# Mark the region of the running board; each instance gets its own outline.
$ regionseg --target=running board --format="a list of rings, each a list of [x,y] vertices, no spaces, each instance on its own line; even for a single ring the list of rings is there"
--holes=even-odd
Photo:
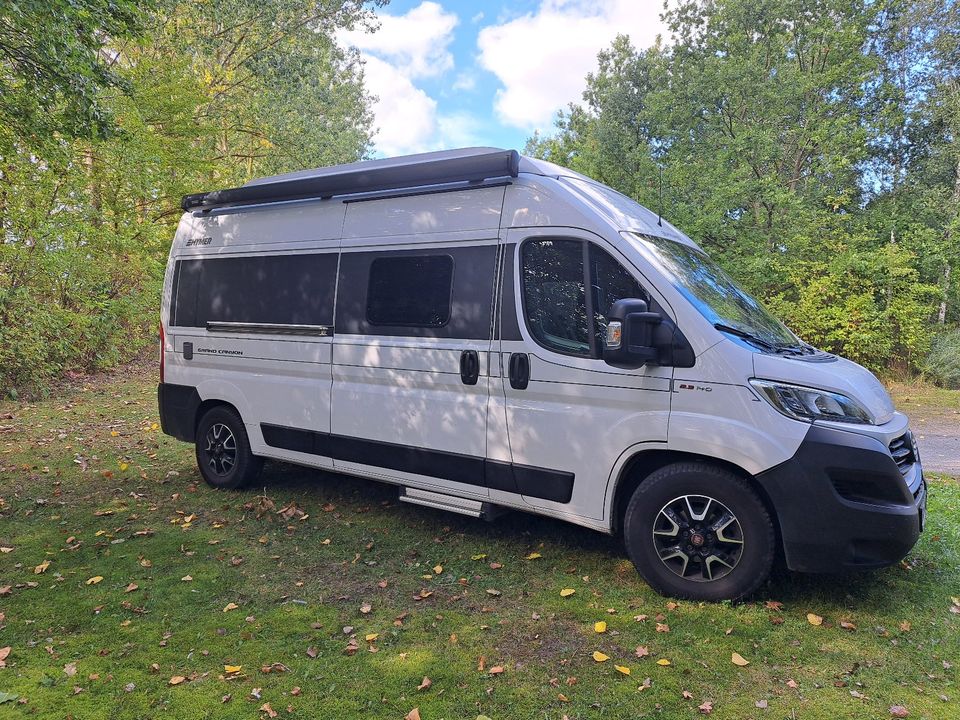
[[[490,503],[466,499],[444,494],[414,488],[400,487],[399,500],[403,502],[456,513],[472,517],[492,520],[501,515],[506,510]]]

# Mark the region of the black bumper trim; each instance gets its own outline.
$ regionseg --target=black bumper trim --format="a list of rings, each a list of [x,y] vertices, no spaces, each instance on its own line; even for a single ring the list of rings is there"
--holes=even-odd
[[[201,399],[195,387],[161,382],[158,386],[158,403],[162,432],[183,441],[194,442],[197,411],[201,403]]]
[[[787,564],[790,569],[807,572],[836,572],[850,569],[880,567],[898,562],[915,546],[921,530],[920,507],[923,495],[914,496],[889,451],[880,441],[864,435],[820,426],[813,424],[792,459],[756,476],[757,480],[772,501],[779,523]],[[922,469],[918,461],[912,470],[922,479]]]

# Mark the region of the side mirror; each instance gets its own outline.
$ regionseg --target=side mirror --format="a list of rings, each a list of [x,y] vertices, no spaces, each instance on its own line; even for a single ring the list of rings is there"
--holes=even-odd
[[[616,367],[627,368],[638,368],[648,364],[657,364],[659,353],[653,342],[654,329],[663,321],[659,313],[649,311],[647,302],[639,299],[621,299],[613,304],[607,317],[607,326],[604,341],[603,358],[606,363]]]

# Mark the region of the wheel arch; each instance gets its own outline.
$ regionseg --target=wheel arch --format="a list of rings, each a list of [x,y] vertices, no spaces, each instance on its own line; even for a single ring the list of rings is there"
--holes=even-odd
[[[661,468],[674,463],[686,461],[700,462],[722,468],[742,478],[757,494],[773,521],[777,551],[782,554],[782,537],[779,518],[771,498],[754,476],[741,467],[729,461],[713,457],[682,451],[658,448],[652,449],[640,450],[629,457],[622,466],[616,480],[610,505],[610,532],[615,535],[622,534],[624,515],[628,504],[635,490],[653,473]]]

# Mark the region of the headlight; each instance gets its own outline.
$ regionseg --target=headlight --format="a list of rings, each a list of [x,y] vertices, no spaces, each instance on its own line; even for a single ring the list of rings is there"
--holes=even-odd
[[[750,379],[751,385],[781,413],[794,419],[810,422],[817,420],[828,420],[838,422],[862,424],[875,424],[871,415],[862,405],[845,395],[824,390],[758,379]]]

